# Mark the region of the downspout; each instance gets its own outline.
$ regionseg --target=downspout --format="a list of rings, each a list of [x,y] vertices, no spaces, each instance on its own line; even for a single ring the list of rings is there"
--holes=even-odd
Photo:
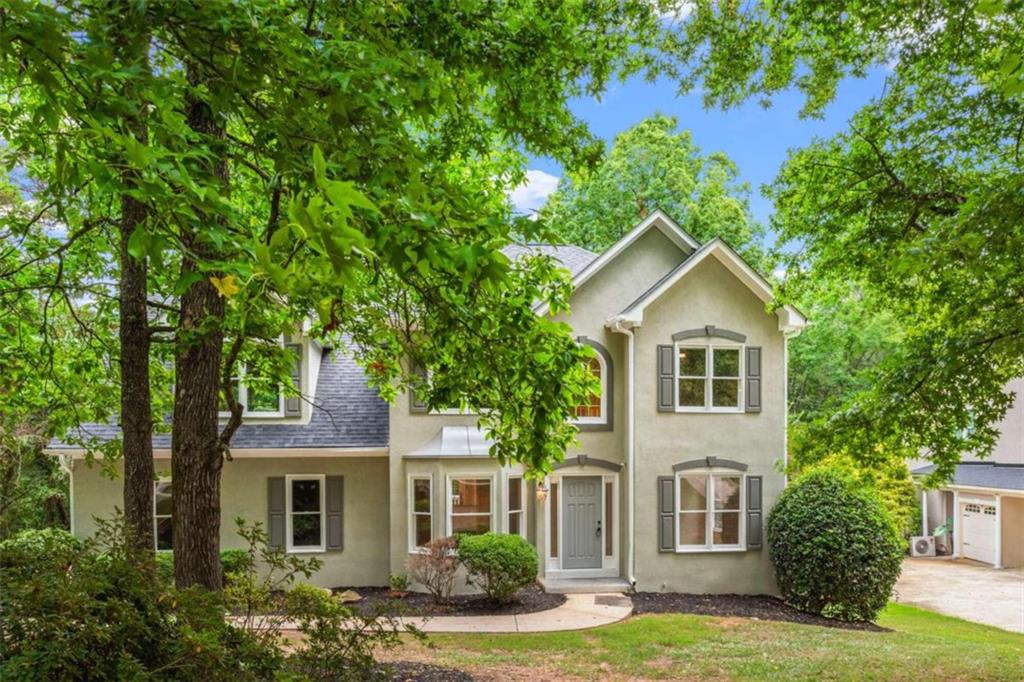
[[[635,454],[635,339],[633,325],[618,317],[609,321],[610,328],[615,332],[624,334],[627,338],[627,417],[626,422],[627,464],[626,469],[627,479],[626,484],[627,506],[627,559],[626,563],[627,579],[632,587],[636,586],[635,571]]]
[[[74,460],[72,455],[66,454],[59,454],[58,459],[60,467],[68,474],[68,509],[69,531],[73,536],[75,532],[74,497]]]

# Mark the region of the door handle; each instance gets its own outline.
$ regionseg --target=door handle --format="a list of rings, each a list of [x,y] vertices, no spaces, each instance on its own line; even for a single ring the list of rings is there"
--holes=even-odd
[[[600,536],[602,532],[601,523],[600,519],[597,522],[596,536]]]

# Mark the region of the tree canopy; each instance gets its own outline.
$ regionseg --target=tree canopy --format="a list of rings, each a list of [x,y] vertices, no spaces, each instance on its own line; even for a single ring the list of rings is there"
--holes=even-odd
[[[844,451],[869,460],[880,452],[929,453],[941,478],[949,475],[962,453],[989,453],[997,435],[995,426],[1010,404],[1005,384],[1024,370],[1024,175],[1021,171],[1021,137],[1024,132],[1024,13],[1018,0],[988,0],[978,3],[926,0],[895,4],[867,2],[827,3],[791,1],[742,5],[698,2],[679,35],[674,53],[685,66],[684,86],[701,81],[706,104],[730,107],[752,96],[765,99],[793,85],[806,93],[805,115],[818,115],[832,99],[841,78],[864,75],[870,67],[891,67],[885,90],[852,118],[846,131],[793,152],[770,191],[777,209],[772,225],[791,246],[785,295],[795,300],[806,287],[833,281],[860,289],[895,317],[903,339],[872,376],[870,385],[829,418],[820,421],[810,442],[823,451]]]
[[[704,155],[694,142],[690,130],[680,130],[677,118],[658,114],[617,135],[607,153],[596,166],[567,173],[537,216],[563,240],[600,252],[604,250],[653,210],[662,209],[701,242],[719,235],[759,266],[763,229],[750,215],[748,200],[749,188],[738,180],[738,169],[722,151]]]

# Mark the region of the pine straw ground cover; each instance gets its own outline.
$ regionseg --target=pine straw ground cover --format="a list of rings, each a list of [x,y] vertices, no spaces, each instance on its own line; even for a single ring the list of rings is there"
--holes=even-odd
[[[585,631],[536,634],[472,634],[431,635],[428,647],[411,643],[386,655],[395,660],[417,661],[465,671],[478,680],[574,680],[697,679],[732,680],[774,679],[839,680],[852,679],[903,680],[1020,680],[1024,664],[1024,636],[902,605],[890,604],[877,621],[883,631],[850,630],[786,622],[686,614],[640,615],[614,625]]]

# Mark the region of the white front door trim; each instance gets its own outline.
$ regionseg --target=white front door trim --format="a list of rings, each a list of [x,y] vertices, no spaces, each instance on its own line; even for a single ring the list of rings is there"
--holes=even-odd
[[[549,525],[553,513],[556,520],[559,546],[558,557],[551,558],[551,540],[550,525],[546,526],[545,531],[544,555],[545,559],[545,577],[551,579],[594,578],[617,577],[621,575],[619,561],[620,529],[621,525],[620,514],[619,473],[609,473],[606,469],[590,466],[586,466],[572,469],[572,473],[558,472],[549,476],[545,484],[550,491],[552,482],[559,484],[559,500],[557,505],[552,505],[550,493],[544,501],[545,521]],[[612,553],[609,557],[602,551],[602,568],[574,569],[564,569],[561,564],[564,553],[563,548],[564,534],[562,512],[562,480],[573,476],[594,477],[601,477],[601,498],[602,518],[607,505],[606,492],[607,484],[612,483]]]

